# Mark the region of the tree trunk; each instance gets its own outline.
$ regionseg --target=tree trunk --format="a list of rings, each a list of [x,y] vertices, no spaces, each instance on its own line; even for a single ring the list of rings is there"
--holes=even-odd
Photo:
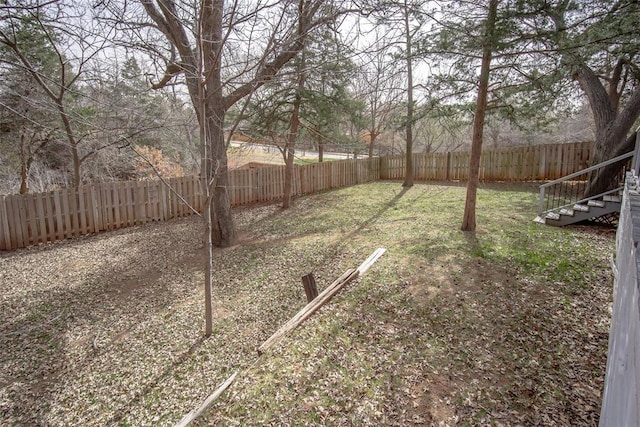
[[[405,0],[404,7],[404,14],[406,38],[406,43],[407,83],[407,101],[406,146],[406,159],[405,178],[402,187],[412,187],[414,183],[414,173],[412,153],[413,143],[413,116],[414,112],[413,97],[413,84],[412,61],[412,37],[410,31],[408,3]]]
[[[81,182],[80,163],[80,159],[77,145],[73,145],[71,148],[72,153],[73,167],[73,186],[77,188],[80,186]]]
[[[371,158],[373,157],[374,151],[374,146],[376,138],[376,134],[373,132],[371,132],[370,135],[370,143],[368,149],[368,157]]]
[[[29,176],[30,160],[30,154],[28,150],[25,133],[25,129],[23,128],[20,139],[21,159],[21,183],[19,193],[22,194],[27,194],[29,190],[28,185]]]
[[[306,66],[305,44],[306,38],[304,32],[302,32],[304,22],[300,21],[298,27],[298,36],[302,45],[301,57],[297,67],[298,80],[293,103],[289,132],[287,136],[287,142],[284,153],[285,167],[285,179],[283,191],[282,209],[287,209],[291,206],[291,202],[293,189],[293,175],[294,167],[295,147],[299,129],[300,121],[300,109],[302,102],[302,94],[305,88],[306,76],[305,66]],[[299,19],[302,20],[302,8],[303,4],[299,2]]]
[[[237,235],[232,215],[230,200],[228,192],[229,182],[227,152],[223,130],[224,112],[219,106],[207,105],[206,111],[214,110],[214,113],[208,116],[206,120],[208,128],[210,145],[209,150],[212,156],[211,169],[211,176],[215,180],[216,184],[213,189],[211,201],[212,205],[211,211],[212,229],[211,239],[214,245],[218,247],[228,247],[234,245],[237,238]],[[214,96],[205,102],[210,105],[217,97]]]
[[[70,120],[63,103],[61,94],[60,98],[55,99],[60,117],[63,124],[72,156],[73,176],[73,186],[77,189],[81,183],[81,177],[80,170],[81,162],[78,150],[78,142],[72,128]]]
[[[191,22],[182,21],[180,17],[184,15],[174,1],[170,0],[155,2],[148,0],[140,0],[147,14],[176,50],[179,56],[175,61],[167,64],[167,73],[159,84],[151,86],[156,89],[164,87],[176,73],[184,73],[189,94],[200,122],[205,121],[211,147],[208,151],[210,168],[216,168],[217,183],[212,195],[212,239],[216,246],[228,246],[233,244],[236,238],[227,190],[228,184],[226,146],[222,132],[225,114],[236,102],[252,93],[274,77],[283,66],[294,57],[303,47],[301,37],[285,38],[284,44],[274,51],[268,49],[254,67],[247,64],[243,76],[253,74],[247,81],[233,88],[230,93],[223,95],[222,64],[224,55],[223,20],[225,0],[204,0],[195,3],[195,11],[199,10],[197,26],[195,34],[191,33]],[[320,0],[309,1],[298,0],[297,34],[306,34],[313,28],[329,22],[323,19],[312,20],[321,10],[324,2]],[[200,92],[199,85],[204,77],[204,93]],[[273,39],[266,45],[271,46]],[[193,41],[198,44],[194,48]]]
[[[229,185],[227,149],[223,131],[226,109],[223,97],[221,73],[222,27],[224,0],[209,0],[202,3],[201,40],[200,39],[204,82],[203,93],[191,93],[194,105],[203,105],[204,110],[200,119],[205,121],[206,125],[208,149],[207,149],[210,177],[216,184],[212,190],[211,199],[211,240],[216,247],[229,247],[235,243],[237,236],[232,216],[230,200],[228,192]],[[205,96],[202,102],[200,96]]]
[[[205,336],[207,337],[211,336],[213,329],[213,307],[212,286],[213,264],[213,257],[212,224],[211,203],[209,203],[209,194],[207,190],[203,195],[204,199],[203,217],[205,229],[204,231],[205,241],[205,284]],[[203,181],[203,188],[208,187],[208,182],[205,178]]]
[[[582,66],[580,72],[576,73],[576,77],[587,97],[595,120],[596,128],[596,143],[594,147],[591,164],[594,165],[634,150],[635,144],[635,138],[627,137],[634,123],[640,115],[640,87],[636,88],[632,93],[623,109],[617,113],[618,108],[611,104],[610,98],[597,76],[587,66]],[[623,163],[616,163],[594,172],[584,193],[584,197],[591,197],[615,188],[620,184],[618,181]]]
[[[584,194],[584,198],[595,196],[616,188],[624,178],[621,174],[625,165],[627,164],[628,160],[623,160],[619,162],[614,163],[592,173],[588,184]],[[605,145],[600,149],[601,151],[594,150],[594,157],[592,164],[594,165],[615,157],[631,152],[635,149],[637,131],[625,139],[623,144],[619,144],[615,152],[605,147],[615,146],[615,141],[611,141],[608,137],[603,139],[604,144],[608,143],[611,145]]]
[[[286,150],[287,152],[285,160],[285,178],[283,191],[282,208],[287,209],[291,207],[293,188],[294,157],[295,149],[294,147],[287,147]]]
[[[462,231],[475,231],[476,227],[476,206],[477,192],[479,177],[479,169],[483,138],[484,121],[487,103],[490,68],[493,48],[493,42],[497,11],[499,0],[490,0],[485,32],[485,38],[483,42],[483,53],[477,101],[473,127],[473,136],[466,196],[466,200],[462,226]]]
[[[290,131],[287,140],[287,144],[284,151],[285,169],[285,177],[283,193],[282,208],[287,210],[291,205],[292,194],[293,186],[293,175],[294,165],[295,147],[300,120],[299,119],[299,111],[301,100],[300,90],[298,90],[293,105],[293,109],[290,121]],[[300,82],[304,79],[300,79],[298,89],[300,89]]]
[[[370,143],[368,149],[368,157],[372,159],[374,152],[375,142],[379,134],[377,131],[378,127],[376,115],[377,113],[377,107],[375,104],[377,100],[372,101],[372,105],[373,103],[370,113],[370,132],[369,130]],[[379,79],[379,76],[375,78]]]
[[[324,143],[320,140],[318,142],[318,162],[323,162],[324,147]]]
[[[620,84],[621,74],[625,60],[619,59],[611,74],[603,78],[608,81],[609,92],[604,86],[601,79],[592,69],[583,62],[578,64],[573,72],[573,76],[578,82],[588,99],[596,127],[596,140],[590,165],[595,165],[624,153],[627,135],[640,114],[640,87],[636,86],[632,91],[623,109],[620,109],[620,95],[625,89],[624,84]],[[618,164],[613,164],[593,173],[582,197],[591,197],[615,188],[619,184],[616,179],[619,175],[622,166]],[[562,45],[571,45],[566,38],[567,32],[564,17],[569,2],[562,2],[557,14],[552,15]],[[566,53],[567,63],[575,63],[576,57]]]
[[[304,63],[304,50],[303,52],[301,62],[298,68],[298,83],[294,100],[290,122],[290,128],[284,153],[285,157],[285,179],[283,193],[282,209],[288,209],[291,205],[292,194],[293,186],[293,174],[294,166],[295,148],[300,122],[299,112],[302,101],[302,92],[304,89],[305,80]]]

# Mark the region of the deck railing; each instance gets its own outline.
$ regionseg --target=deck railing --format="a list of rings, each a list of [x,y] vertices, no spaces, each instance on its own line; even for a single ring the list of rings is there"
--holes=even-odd
[[[564,208],[572,208],[574,205],[588,203],[589,200],[599,199],[606,195],[621,192],[627,171],[637,169],[640,151],[640,126],[636,131],[635,150],[590,167],[578,171],[546,183],[540,186],[538,209],[538,218],[543,218],[549,212],[556,212]],[[619,164],[619,171],[612,181],[610,188],[603,192],[592,196],[585,197],[585,192],[588,183],[595,172],[611,165]]]
[[[545,183],[540,186],[538,209],[538,215],[542,217],[550,212],[559,210],[563,208],[569,208],[576,204],[580,204],[588,202],[589,200],[601,198],[605,195],[622,191],[622,183],[627,170],[632,167],[632,158],[634,158],[634,151],[581,170],[561,178]],[[620,170],[612,182],[612,187],[599,194],[587,197],[584,196],[589,180],[593,173],[610,165],[620,164]]]
[[[631,171],[627,175],[616,241],[616,257],[614,269],[613,303],[604,391],[599,423],[599,427],[635,426],[640,425],[640,407],[638,403],[640,395],[640,276],[638,269],[640,262],[640,254],[637,247],[637,234],[640,230],[640,197],[638,177]]]

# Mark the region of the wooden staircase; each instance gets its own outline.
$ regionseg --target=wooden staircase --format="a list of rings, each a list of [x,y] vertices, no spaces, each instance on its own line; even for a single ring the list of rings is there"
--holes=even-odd
[[[596,199],[587,200],[586,202],[573,204],[571,207],[565,207],[545,213],[544,216],[538,216],[533,220],[536,222],[559,227],[586,221],[610,223],[616,221],[621,208],[622,197],[618,194],[609,194]]]
[[[636,168],[633,160],[637,158],[637,150],[617,157],[610,160],[547,183],[541,185],[538,208],[538,215],[533,221],[552,226],[564,226],[581,222],[588,221],[610,224],[616,224],[621,207],[623,184],[626,170]],[[597,170],[612,164],[620,164],[620,175],[617,180],[612,180],[612,188],[603,193],[590,197],[583,196],[592,173]]]

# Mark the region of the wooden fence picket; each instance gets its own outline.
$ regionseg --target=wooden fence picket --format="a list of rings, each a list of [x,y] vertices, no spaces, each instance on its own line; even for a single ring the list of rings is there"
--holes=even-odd
[[[7,209],[9,216],[11,220],[9,223],[11,235],[11,239],[14,243],[11,248],[25,247],[22,237],[22,231],[21,222],[19,214],[19,210],[17,206],[17,196],[11,195],[5,198],[7,205]]]
[[[3,239],[0,239],[0,250],[8,250],[12,249],[12,244],[10,228],[9,223],[9,216],[7,210],[7,206],[4,199],[8,196],[0,195],[0,229],[1,231],[0,235]]]

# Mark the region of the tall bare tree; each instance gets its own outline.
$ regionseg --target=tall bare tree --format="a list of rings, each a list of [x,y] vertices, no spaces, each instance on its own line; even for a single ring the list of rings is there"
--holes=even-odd
[[[405,154],[406,158],[405,177],[402,185],[406,187],[412,186],[414,181],[413,162],[413,153],[414,137],[413,130],[415,123],[415,111],[417,103],[415,93],[416,84],[414,70],[417,59],[417,44],[422,40],[431,20],[429,12],[429,2],[425,0],[390,0],[379,2],[370,2],[371,14],[376,18],[376,25],[381,25],[388,29],[386,37],[389,46],[395,51],[394,55],[396,60],[403,63],[403,73],[406,80],[406,86],[404,92],[406,96],[405,115],[403,119],[403,126],[405,134],[406,147]]]
[[[151,87],[158,89],[174,83],[179,75],[183,78],[199,124],[201,152],[201,179],[204,197],[206,263],[205,276],[205,333],[208,337],[212,332],[212,294],[211,283],[213,246],[227,247],[234,244],[237,237],[230,206],[227,149],[233,127],[227,140],[224,135],[226,113],[243,99],[247,99],[259,88],[276,77],[282,68],[302,50],[305,36],[316,27],[333,23],[338,15],[345,12],[346,2],[314,0],[247,1],[203,0],[196,1],[156,0],[140,0],[149,22],[135,22],[136,11],[107,5],[107,9],[117,24],[133,32],[141,42],[132,44],[143,48],[155,59],[165,61],[164,75]],[[144,30],[150,23],[162,35],[159,41],[165,46],[152,43]],[[239,108],[241,118],[246,103]]]
[[[367,109],[366,120],[366,127],[368,147],[368,157],[373,157],[377,139],[392,120],[394,113],[399,106],[399,99],[405,94],[401,84],[401,78],[400,69],[392,57],[391,51],[392,47],[386,41],[381,27],[375,27],[369,36],[374,38],[372,45],[365,47],[361,60],[359,75],[354,84],[356,96],[363,100]]]
[[[236,233],[231,212],[228,192],[227,155],[227,142],[224,135],[225,114],[233,106],[277,75],[280,69],[303,48],[303,36],[317,26],[331,23],[339,13],[343,12],[344,2],[313,0],[285,0],[272,2],[260,1],[252,2],[213,0],[203,0],[196,2],[179,2],[172,0],[142,0],[142,4],[148,16],[167,41],[166,69],[164,76],[154,87],[158,88],[170,84],[179,73],[184,76],[189,95],[204,133],[200,138],[207,147],[203,165],[206,182],[212,182],[215,174],[216,185],[212,190],[212,240],[216,246],[231,246],[236,241]]]
[[[71,110],[70,103],[72,98],[77,96],[77,84],[89,64],[102,50],[109,41],[109,30],[95,30],[93,21],[83,21],[86,10],[74,4],[61,2],[42,2],[32,1],[5,5],[2,9],[2,18],[3,24],[0,28],[0,42],[7,50],[12,52],[14,64],[18,65],[28,73],[53,104],[55,113],[60,119],[68,148],[71,154],[73,169],[73,185],[78,186],[81,182],[81,164],[91,153],[81,153],[82,134],[78,130],[82,125]],[[28,44],[33,42],[20,36],[26,25],[38,32],[40,42],[46,44],[48,49],[52,51],[56,62],[55,73],[44,74],[39,66],[28,53],[33,47]]]

